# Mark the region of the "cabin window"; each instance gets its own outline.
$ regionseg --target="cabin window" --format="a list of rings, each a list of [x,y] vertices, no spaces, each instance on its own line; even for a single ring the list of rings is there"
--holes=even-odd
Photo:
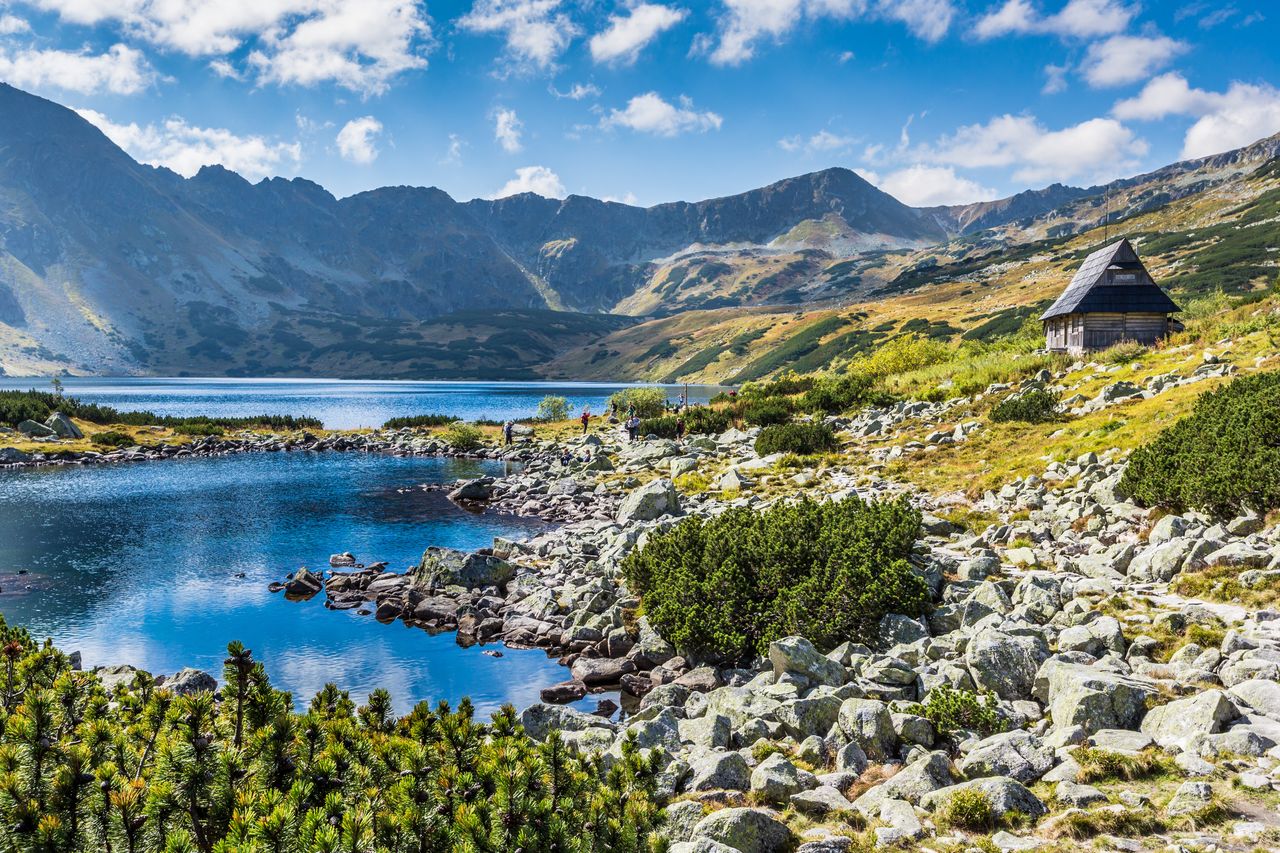
[[[1116,273],[1112,276],[1114,281],[1124,283],[1132,283],[1136,281],[1136,273]]]

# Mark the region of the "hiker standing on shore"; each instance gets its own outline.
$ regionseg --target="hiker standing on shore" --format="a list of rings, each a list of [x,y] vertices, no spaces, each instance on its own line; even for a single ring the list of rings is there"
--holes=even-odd
[[[508,420],[503,423],[503,433],[505,445],[509,446],[513,444],[514,424],[512,421]]]
[[[580,417],[583,435],[587,435],[590,419],[590,414],[589,409],[585,408],[584,409]]]

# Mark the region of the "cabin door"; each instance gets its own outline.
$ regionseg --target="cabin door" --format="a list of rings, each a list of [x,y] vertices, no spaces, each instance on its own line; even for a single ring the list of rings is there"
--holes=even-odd
[[[1083,315],[1071,315],[1068,319],[1068,334],[1067,349],[1082,349],[1084,345],[1084,336],[1085,324]]]

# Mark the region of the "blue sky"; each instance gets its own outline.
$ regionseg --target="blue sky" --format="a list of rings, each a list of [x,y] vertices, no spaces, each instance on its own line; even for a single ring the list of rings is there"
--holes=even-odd
[[[1063,0],[439,0],[0,0],[0,79],[77,109],[138,159],[192,174],[204,163],[219,162],[255,181],[266,175],[305,176],[343,196],[386,184],[436,185],[460,200],[530,189],[550,196],[578,193],[646,204],[730,194],[831,165],[851,167],[908,203],[924,205],[994,198],[1057,181],[1085,185],[1228,149],[1280,131],[1280,5],[1267,2]]]

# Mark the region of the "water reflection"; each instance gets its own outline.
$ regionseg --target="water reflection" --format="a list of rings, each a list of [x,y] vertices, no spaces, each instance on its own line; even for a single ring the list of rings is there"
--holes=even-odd
[[[520,535],[541,528],[535,521],[463,512],[439,493],[421,490],[421,484],[502,471],[497,464],[375,455],[298,453],[249,455],[128,465],[0,473],[0,614],[66,649],[81,649],[86,665],[130,663],[161,673],[190,665],[219,674],[227,640],[240,639],[264,661],[274,681],[304,702],[329,680],[362,697],[377,685],[391,688],[401,711],[420,699],[452,701],[470,694],[481,709],[536,701],[539,688],[566,675],[540,652],[507,651],[500,660],[457,647],[452,638],[324,609],[321,598],[297,604],[267,592],[267,584],[302,565],[324,567],[331,552],[350,550],[363,560],[386,560],[394,570],[413,565],[428,544],[472,549],[489,543],[494,535]]]

